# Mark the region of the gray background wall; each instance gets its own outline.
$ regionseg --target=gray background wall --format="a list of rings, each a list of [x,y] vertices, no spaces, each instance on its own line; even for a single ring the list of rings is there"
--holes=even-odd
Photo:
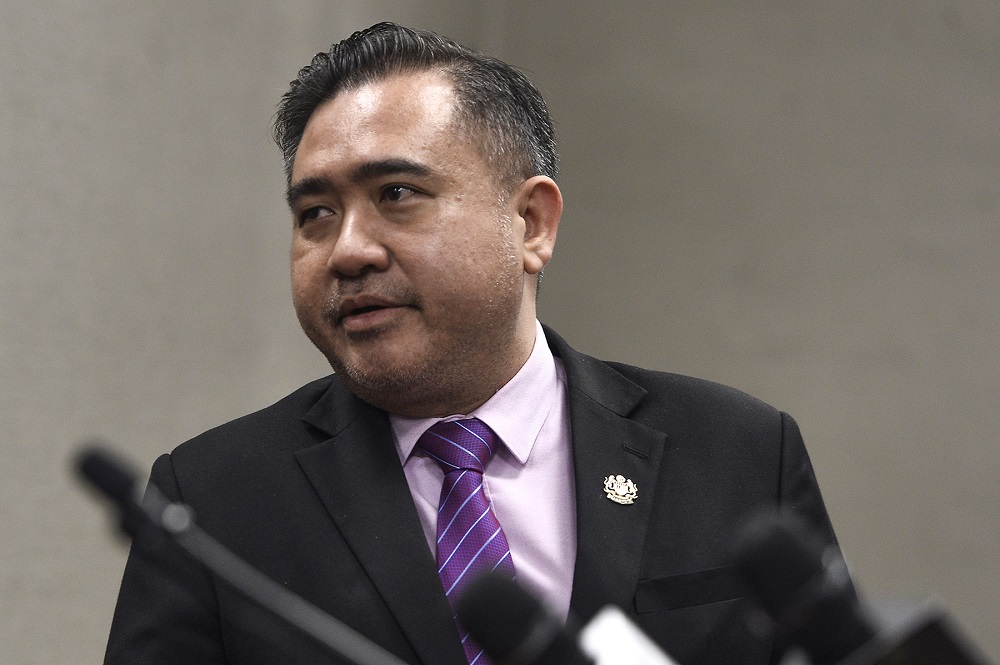
[[[873,598],[888,602],[937,595],[994,658],[999,658],[1000,522],[998,236],[1000,160],[1000,10],[992,2],[848,2],[610,3],[599,1],[384,2],[296,0],[257,2],[13,0],[0,23],[0,422],[0,623],[1,663],[99,662],[125,556],[103,513],[70,478],[67,459],[83,438],[102,434],[147,467],[156,454],[213,425],[267,404],[328,369],[297,328],[288,298],[286,261],[288,230],[278,156],[267,130],[277,97],[313,53],[377,20],[390,19],[442,32],[523,66],[546,94],[559,127],[567,208],[555,258],[545,281],[540,314],[581,350],[603,357],[702,376],[741,387],[796,415],[805,433],[836,526],[861,587]]]

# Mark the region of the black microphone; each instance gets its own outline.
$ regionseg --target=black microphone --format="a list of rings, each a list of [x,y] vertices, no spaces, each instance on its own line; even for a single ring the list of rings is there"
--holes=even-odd
[[[487,573],[475,579],[457,600],[456,611],[460,622],[495,661],[499,665],[593,665],[593,661],[580,650],[575,638],[549,610],[531,594],[505,576]]]
[[[138,499],[138,475],[122,460],[118,459],[97,441],[88,444],[78,453],[75,466],[80,476],[118,503],[126,503]]]
[[[772,619],[776,643],[783,646],[796,645],[804,651],[815,665],[986,665],[938,611],[926,612],[897,631],[882,631],[857,596],[844,561],[836,545],[826,545],[797,517],[785,511],[760,515],[748,524],[738,542],[736,564],[753,596]]]
[[[155,520],[147,513],[155,505],[166,507],[166,500],[157,501],[159,495],[148,497],[148,506],[143,505],[140,490],[139,476],[130,463],[109,450],[103,442],[95,440],[84,445],[76,455],[73,466],[77,474],[91,489],[112,500],[117,509],[120,529],[135,540],[144,540],[141,531],[155,532],[159,529]]]
[[[456,609],[459,620],[498,665],[677,665],[618,608],[610,605],[599,611],[578,633],[568,628],[533,595],[503,575],[487,574],[474,580],[459,598]]]
[[[737,545],[737,568],[759,603],[774,621],[776,642],[797,644],[807,652],[815,665],[833,665],[875,637],[876,632],[858,603],[846,566],[836,547],[827,547],[796,517],[786,512],[758,516],[747,525]]]

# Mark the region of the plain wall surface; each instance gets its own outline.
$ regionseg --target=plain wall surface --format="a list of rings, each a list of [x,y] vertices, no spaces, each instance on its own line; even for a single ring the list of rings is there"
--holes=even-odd
[[[164,2],[14,0],[0,24],[0,426],[0,523],[5,531],[0,547],[0,662],[33,664],[100,662],[125,556],[102,511],[69,475],[69,458],[86,437],[104,436],[146,469],[157,454],[214,425],[267,405],[329,369],[298,328],[290,303],[287,262],[290,221],[283,203],[283,173],[268,130],[277,100],[313,53],[380,19],[433,29],[524,67],[546,96],[557,125],[566,211],[541,294],[540,316],[584,353],[712,379],[749,391],[793,415],[801,425],[843,548],[867,597],[888,603],[937,596],[992,658],[999,660],[1000,430],[1000,276],[1000,8],[987,2],[686,3],[526,2]]]

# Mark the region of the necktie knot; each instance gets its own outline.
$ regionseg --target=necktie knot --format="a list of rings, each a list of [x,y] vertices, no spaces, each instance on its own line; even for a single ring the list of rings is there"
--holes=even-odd
[[[469,470],[482,474],[498,446],[498,438],[486,424],[475,418],[454,421],[441,421],[432,426],[419,438],[417,445],[429,455],[437,461],[446,474],[458,470]]]

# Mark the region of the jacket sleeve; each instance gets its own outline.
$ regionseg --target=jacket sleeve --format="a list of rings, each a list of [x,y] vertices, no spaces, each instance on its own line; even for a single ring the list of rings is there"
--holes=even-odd
[[[785,413],[781,413],[782,441],[779,498],[779,508],[791,510],[802,518],[829,544],[837,545],[836,537],[819,489],[818,483],[798,426],[794,419]]]

